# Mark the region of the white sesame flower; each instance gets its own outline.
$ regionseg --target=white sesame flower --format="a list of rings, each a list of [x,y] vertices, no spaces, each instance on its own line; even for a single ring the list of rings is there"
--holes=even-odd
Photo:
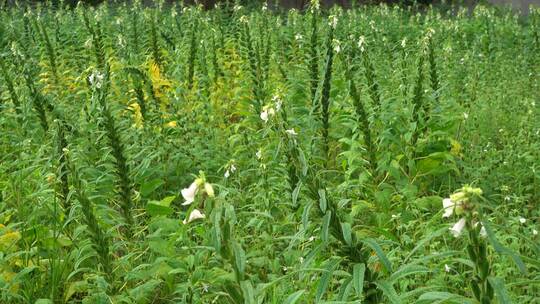
[[[260,118],[266,123],[268,122],[269,118],[268,111],[266,110],[262,111],[260,114]]]
[[[333,39],[333,41],[334,49],[335,53],[340,53],[341,50],[340,41],[336,39]]]
[[[455,238],[456,236],[456,238],[460,236],[464,228],[466,223],[466,219],[464,218],[462,218],[450,228],[450,231]]]
[[[443,202],[443,206],[444,212],[442,216],[443,218],[447,218],[451,216],[453,213],[455,204],[454,203],[450,198],[444,198],[442,204]]]
[[[485,238],[486,236],[487,238],[487,232],[484,226],[482,225],[480,232],[479,231],[480,236]]]
[[[333,15],[329,17],[329,26],[331,26],[334,30],[337,26],[338,19],[337,16]]]
[[[401,42],[401,47],[404,48],[406,47],[406,41],[407,41],[405,37]]]
[[[263,109],[263,110],[260,115],[260,118],[266,123],[267,123],[271,116],[275,115],[275,111],[274,108],[267,106],[266,105]]]
[[[224,174],[224,177],[227,178],[230,176],[230,172],[229,169],[227,169]]]
[[[468,119],[469,115],[469,114],[465,112],[463,113],[464,119]]]
[[[304,37],[299,33],[298,32],[295,36],[295,40],[298,41],[302,39]]]
[[[532,233],[534,236],[538,235],[538,231],[535,229],[534,230],[533,228]]]
[[[195,220],[200,219],[204,219],[205,217],[206,216],[197,209],[194,209],[190,214],[187,220],[185,219],[183,220],[183,224],[187,224]]]
[[[314,238],[316,237],[312,236],[307,240],[310,242],[314,241],[316,239]]]
[[[258,158],[260,160],[262,157],[262,152],[260,148],[256,153],[257,160]]]
[[[445,272],[448,272],[446,273],[450,272],[451,268],[446,264],[444,266]]]
[[[519,221],[522,225],[523,224],[526,222],[526,219],[522,217],[519,217]]]
[[[363,51],[364,53],[365,38],[364,36],[361,36],[359,37],[358,46],[362,53]]]
[[[237,169],[234,164],[231,164],[230,167],[231,173],[234,173]]]
[[[288,135],[293,136],[294,136],[298,135],[294,129],[294,128],[290,129],[289,129],[285,131]]]
[[[244,15],[240,17],[239,21],[242,23],[248,23],[249,21],[248,17]]]
[[[97,71],[94,71],[89,77],[88,79],[91,85],[97,88],[101,88],[103,81],[104,77],[105,76]]]
[[[444,212],[442,216],[443,218],[447,218],[451,216],[454,212],[458,215],[460,215],[463,211],[461,204],[462,195],[462,191],[452,195],[451,198],[446,198],[442,200]]]
[[[193,203],[195,196],[198,190],[199,185],[198,185],[197,181],[193,181],[190,186],[181,190],[181,193],[185,201],[182,205],[189,205],[192,203]]]

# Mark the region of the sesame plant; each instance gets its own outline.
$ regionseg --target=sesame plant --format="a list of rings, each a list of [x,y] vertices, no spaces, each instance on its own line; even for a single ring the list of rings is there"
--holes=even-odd
[[[0,303],[276,303],[540,303],[540,121],[540,11],[533,8],[527,17],[510,10],[481,5],[469,10],[455,5],[434,7],[396,5],[329,7],[313,0],[300,10],[282,8],[271,2],[221,2],[212,8],[160,0],[150,6],[140,1],[69,6],[60,1],[0,4]]]

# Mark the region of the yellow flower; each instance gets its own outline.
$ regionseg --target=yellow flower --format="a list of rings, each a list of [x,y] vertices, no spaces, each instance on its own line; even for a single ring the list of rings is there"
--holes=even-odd
[[[171,121],[167,123],[166,126],[172,128],[177,127],[177,122],[175,121]]]

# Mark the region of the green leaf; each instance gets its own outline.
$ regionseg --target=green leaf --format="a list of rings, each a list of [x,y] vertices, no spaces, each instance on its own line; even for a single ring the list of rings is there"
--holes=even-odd
[[[497,295],[498,301],[501,304],[508,304],[512,303],[512,302],[508,294],[503,280],[500,278],[489,276],[488,279],[489,282]]]
[[[287,297],[287,298],[284,302],[284,304],[292,304],[296,303],[297,300],[302,296],[305,291],[306,290],[299,290],[301,291],[297,291]]]
[[[37,300],[36,300],[35,304],[54,304],[52,303],[54,302],[49,299],[39,299]]]
[[[327,211],[325,215],[322,220],[323,222],[323,224],[321,232],[321,237],[324,243],[328,242],[329,232],[329,228],[331,217],[331,211]]]
[[[165,215],[169,215],[173,213],[174,211],[170,206],[171,202],[177,197],[175,196],[170,196],[165,198],[160,201],[149,201],[147,204],[146,209],[147,213],[151,216]]]
[[[350,223],[344,222],[345,223],[341,223],[342,231],[343,236],[345,241],[347,245],[351,246],[352,244],[351,226]]]
[[[485,228],[487,235],[488,239],[493,246],[496,251],[500,254],[505,254],[510,256],[518,267],[522,274],[527,274],[528,272],[525,265],[522,260],[520,256],[509,249],[503,246],[496,238],[493,232],[489,223],[485,221],[481,222]]]
[[[364,280],[364,276],[366,267],[364,263],[359,263],[354,265],[353,270],[353,286],[356,292],[356,296],[359,298],[362,298]]]
[[[388,280],[390,282],[394,284],[395,283],[399,280],[405,277],[413,274],[429,272],[429,270],[427,267],[419,265],[405,265],[401,267],[395,272],[393,273],[392,274]]]
[[[319,200],[319,206],[322,213],[326,213],[327,206],[326,193],[324,189],[320,189],[318,190]]]
[[[470,304],[476,304],[477,302],[468,298],[453,293],[445,292],[426,292],[419,297],[416,303],[421,304],[443,303]]]
[[[245,281],[240,282],[240,286],[243,294],[245,304],[255,304],[254,292],[253,287],[250,281],[249,280],[245,280]]]
[[[302,184],[301,180],[296,186],[292,193],[292,202],[295,207],[297,204],[298,197],[301,189]]]
[[[246,258],[245,253],[241,246],[237,242],[233,242],[232,247],[233,245],[233,250],[235,261],[235,265],[238,272],[238,274],[241,280],[243,280],[245,274],[245,270]]]
[[[147,197],[151,194],[162,185],[165,183],[160,179],[155,179],[150,181],[149,181],[142,184],[140,189],[140,193],[142,195],[140,196]]]
[[[387,273],[391,273],[393,272],[391,263],[375,239],[370,238],[362,240],[362,242],[366,244],[373,249],[376,254],[381,262],[383,266],[383,267]]]
[[[326,266],[325,269],[325,273],[322,275],[317,288],[316,295],[316,302],[319,302],[323,296],[327,289],[329,285],[331,279],[336,267],[341,259],[334,259],[329,261],[328,261]]]
[[[394,288],[389,282],[385,281],[378,281],[380,282],[376,282],[376,284],[386,297],[389,299],[390,303],[395,304],[401,304],[401,301]]]

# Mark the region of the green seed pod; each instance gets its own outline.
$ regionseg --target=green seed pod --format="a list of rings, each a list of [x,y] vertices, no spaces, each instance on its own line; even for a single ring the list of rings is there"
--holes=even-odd
[[[472,281],[471,282],[471,288],[476,299],[480,300],[481,298],[481,292],[477,283],[476,279]]]
[[[486,282],[486,290],[487,296],[490,298],[488,299],[493,299],[494,295],[494,290],[492,286],[489,282],[490,281]]]
[[[477,261],[477,256],[473,246],[472,245],[468,245],[467,247],[467,251],[472,261]]]

